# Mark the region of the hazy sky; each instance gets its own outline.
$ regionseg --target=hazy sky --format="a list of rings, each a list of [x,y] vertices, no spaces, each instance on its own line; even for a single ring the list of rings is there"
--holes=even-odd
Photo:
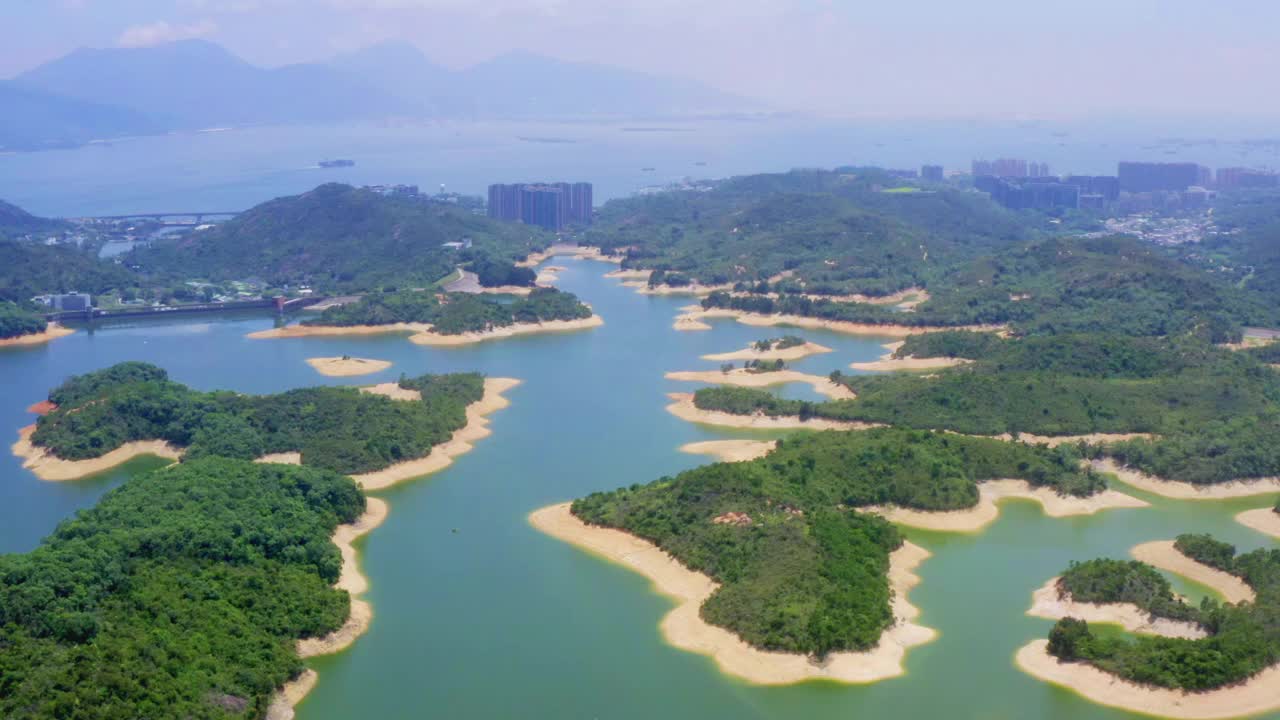
[[[272,65],[311,60],[385,39],[410,40],[443,65],[464,66],[513,49],[692,78],[789,109],[843,115],[1057,117],[1164,114],[1280,117],[1280,35],[1280,0],[908,0],[313,0],[0,0],[0,77],[7,77],[80,46],[146,45],[182,37],[204,37],[222,44],[255,64]]]

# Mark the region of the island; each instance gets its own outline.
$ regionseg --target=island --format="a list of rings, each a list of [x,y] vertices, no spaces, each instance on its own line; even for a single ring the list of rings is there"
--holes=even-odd
[[[811,355],[832,352],[831,348],[807,341],[795,335],[785,335],[779,338],[764,338],[753,343],[746,348],[738,351],[704,355],[700,357],[705,360],[720,361],[754,360],[769,361],[779,360],[791,362]]]
[[[663,620],[663,635],[675,646],[713,656],[724,671],[755,683],[774,684],[821,678],[852,682],[868,682],[901,674],[904,650],[932,638],[932,632],[913,623],[916,613],[906,599],[913,567],[928,554],[905,541],[894,525],[876,514],[888,506],[927,512],[971,509],[979,503],[979,486],[988,479],[1016,477],[1065,495],[1087,497],[1106,488],[1103,479],[1079,463],[1068,447],[1054,449],[930,432],[885,428],[859,432],[826,432],[797,435],[779,440],[761,457],[757,446],[750,449],[755,458],[703,466],[646,485],[593,494],[572,503],[544,508],[530,517],[536,528],[641,572],[682,603]]]
[[[1072,565],[1057,583],[1058,596],[1074,603],[1123,604],[1148,615],[1152,623],[1133,638],[1093,634],[1087,619],[1065,616],[1054,625],[1047,640],[1036,641],[1018,650],[1017,665],[1042,680],[1069,688],[1098,703],[1152,715],[1193,720],[1236,717],[1280,710],[1280,695],[1274,691],[1280,679],[1280,636],[1274,622],[1280,598],[1280,551],[1264,549],[1238,555],[1234,547],[1206,535],[1180,535],[1174,542],[1157,544],[1145,552],[1135,548],[1135,555],[1149,562],[1094,561]],[[1207,599],[1197,608],[1181,602],[1152,567],[1150,561],[1219,589],[1230,602]]]
[[[299,324],[250,333],[248,337],[257,339],[409,332],[412,343],[426,345],[463,345],[526,334],[573,331],[601,326],[604,322],[573,294],[550,288],[534,288],[525,296],[506,302],[482,295],[467,293],[436,293],[412,291],[370,294],[353,303],[327,308],[316,317],[304,320]]]
[[[392,363],[388,361],[360,358],[354,358],[350,356],[340,356],[338,357],[326,357],[308,358],[307,363],[320,374],[332,377],[340,377],[357,376],[376,373],[390,368]]]
[[[399,480],[422,476],[448,464],[449,458],[470,448],[468,441],[487,435],[482,416],[506,405],[500,395],[516,381],[484,378],[477,374],[425,375],[371,388],[327,387],[304,388],[273,395],[253,396],[227,392],[198,392],[169,380],[166,371],[145,363],[129,362],[70,379],[48,394],[53,409],[24,431],[12,449],[36,475],[46,480],[74,480],[106,470],[143,454],[184,461],[211,456],[291,462],[350,475],[367,487],[384,487]]]

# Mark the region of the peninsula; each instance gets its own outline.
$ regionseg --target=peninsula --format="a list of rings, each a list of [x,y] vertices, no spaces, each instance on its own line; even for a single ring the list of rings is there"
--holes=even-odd
[[[1142,545],[1132,551],[1139,562],[1099,560],[1073,565],[1059,582],[1058,590],[1073,601],[1131,605],[1148,614],[1154,627],[1169,631],[1136,636],[1132,639],[1092,634],[1087,618],[1064,617],[1054,626],[1047,641],[1036,641],[1020,649],[1016,658],[1019,668],[1043,680],[1067,687],[1096,702],[1142,713],[1193,720],[1237,717],[1280,709],[1280,696],[1273,691],[1280,678],[1280,638],[1272,622],[1280,596],[1280,553],[1268,549],[1238,555],[1234,547],[1205,535],[1180,535],[1175,542]],[[1198,608],[1184,604],[1150,565],[1154,564],[1211,586],[1226,596],[1228,603],[1207,601]],[[1199,632],[1188,632],[1186,622],[1200,626]]]

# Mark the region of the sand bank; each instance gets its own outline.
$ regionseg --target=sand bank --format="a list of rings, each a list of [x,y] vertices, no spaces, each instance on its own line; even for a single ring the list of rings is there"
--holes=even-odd
[[[1176,549],[1174,541],[1156,541],[1138,545],[1131,549],[1130,554],[1136,559],[1157,568],[1182,576],[1213,589],[1230,603],[1252,602],[1256,597],[1254,591],[1238,577],[1195,561],[1180,552]]]
[[[1047,653],[1047,640],[1040,639],[1023,646],[1015,655],[1015,663],[1019,669],[1043,681],[1069,689],[1096,703],[1140,713],[1181,720],[1215,720],[1248,716],[1280,709],[1280,665],[1268,668],[1246,682],[1226,688],[1197,693],[1143,686],[1128,682],[1085,663],[1064,663]]]
[[[472,450],[474,442],[490,435],[487,415],[508,406],[509,402],[502,394],[519,384],[519,380],[504,378],[487,378],[484,382],[484,394],[482,399],[468,406],[466,412],[467,424],[453,433],[451,439],[434,447],[426,457],[395,464],[381,470],[352,476],[363,489],[371,491],[384,489],[405,480],[424,476],[438,471],[450,465],[456,457]]]
[[[302,461],[301,452],[291,451],[291,452],[271,453],[259,457],[254,460],[255,463],[268,464],[302,465]]]
[[[798,416],[782,416],[772,417],[761,414],[749,415],[741,415],[718,411],[701,410],[694,405],[692,393],[669,393],[668,397],[674,401],[666,407],[668,412],[683,420],[690,422],[727,427],[759,429],[859,430],[868,429],[875,427],[884,427],[880,424],[851,421],[840,421],[815,418],[802,422]]]
[[[468,345],[496,339],[500,339],[531,334],[567,332],[599,327],[605,323],[599,315],[593,315],[587,318],[572,320],[556,320],[539,323],[520,323],[483,332],[476,332],[446,335],[436,333],[429,330],[419,332],[409,338],[412,343],[426,346],[447,347]]]
[[[1003,330],[1004,326],[986,325],[956,326],[909,326],[905,325],[856,323],[782,314],[766,315],[728,309],[717,308],[708,310],[691,310],[676,318],[674,329],[695,329],[694,324],[704,324],[705,319],[732,318],[745,325],[761,327],[786,326],[810,329],[819,329],[854,335],[888,337],[906,337],[911,335],[953,330],[964,330],[982,332],[993,332]]]
[[[388,382],[359,388],[361,392],[385,396],[395,400],[410,401],[414,401],[421,400],[421,394],[419,390],[402,388],[397,382]]]
[[[45,448],[34,445],[30,439],[36,425],[30,425],[19,430],[19,440],[11,446],[12,453],[23,460],[23,466],[44,481],[66,481],[79,479],[108,470],[140,456],[151,455],[176,461],[181,458],[183,450],[161,440],[136,441],[127,443],[97,458],[81,460],[64,460],[53,455]]]
[[[680,649],[710,656],[723,672],[755,684],[772,685],[790,684],[813,679],[826,679],[849,683],[867,683],[902,675],[906,649],[933,641],[936,631],[914,623],[920,612],[907,599],[908,593],[920,580],[912,571],[929,556],[929,552],[908,542],[891,556],[889,579],[893,592],[894,625],[883,633],[878,647],[864,652],[833,653],[819,666],[808,656],[757,650],[727,630],[706,623],[699,617],[699,608],[719,586],[707,576],[690,570],[649,542],[617,530],[587,525],[571,514],[568,502],[538,510],[530,515],[530,523],[540,531],[641,573],[652,581],[658,591],[677,600],[678,606],[664,616],[659,626],[666,641]]]
[[[1045,515],[1055,518],[1090,515],[1113,509],[1148,507],[1148,503],[1110,489],[1086,498],[1059,495],[1050,488],[1037,488],[1022,480],[1004,479],[978,483],[979,501],[972,509],[932,512],[892,506],[873,506],[860,509],[865,512],[874,512],[894,523],[920,529],[941,532],[977,532],[996,520],[999,515],[999,502],[1010,497],[1039,502]]]
[[[394,323],[382,325],[330,326],[316,325],[293,325],[252,332],[245,336],[252,339],[297,338],[302,337],[321,336],[364,335],[395,333],[421,333],[430,331],[431,325],[422,323]]]
[[[1175,638],[1196,639],[1207,637],[1207,633],[1199,624],[1156,617],[1132,603],[1085,603],[1076,601],[1059,587],[1060,577],[1054,577],[1032,594],[1032,605],[1026,614],[1033,617],[1055,620],[1071,617],[1089,622],[1119,625],[1129,632]]]
[[[670,380],[685,381],[753,388],[761,388],[790,383],[802,383],[810,385],[816,392],[832,399],[854,399],[855,395],[847,386],[831,382],[830,378],[788,370],[765,372],[752,372],[743,368],[739,368],[726,373],[718,370],[696,371],[675,371],[666,373],[664,377]]]
[[[740,439],[705,441],[685,444],[679,447],[679,451],[691,454],[699,454],[712,456],[721,462],[742,462],[757,459],[766,455],[776,447],[776,441],[760,441]]]
[[[347,357],[319,357],[317,358],[309,358],[305,361],[322,375],[333,377],[357,376],[376,373],[391,367],[392,363],[388,361]]]
[[[1242,512],[1235,516],[1236,521],[1245,526],[1280,540],[1280,513],[1276,513],[1271,506]]]
[[[1123,482],[1136,488],[1169,498],[1184,500],[1214,500],[1280,493],[1280,478],[1263,478],[1208,485],[1197,485],[1180,481],[1167,480],[1148,475],[1140,471],[1121,466],[1111,458],[1093,461],[1094,469],[1114,474]]]
[[[758,350],[752,345],[742,350],[732,352],[703,355],[701,359],[712,361],[763,360],[775,360],[792,361],[801,359],[812,355],[832,352],[832,349],[813,342],[806,342],[801,345],[780,349]]]
[[[546,287],[551,285],[559,280],[559,273],[568,269],[563,266],[548,266],[540,268],[535,279],[535,283],[540,286]]]
[[[642,280],[647,281],[653,271],[651,270],[625,269],[619,269],[607,273],[602,277],[623,280]]]
[[[359,569],[357,552],[353,544],[355,540],[379,526],[386,519],[389,507],[385,501],[375,498],[367,498],[366,512],[352,524],[338,526],[331,541],[339,548],[343,561],[341,575],[334,587],[348,592],[351,598],[349,617],[342,627],[325,637],[298,640],[297,651],[302,659],[339,652],[347,648],[368,629],[373,614],[371,604],[358,597],[368,590],[368,581]],[[319,676],[309,669],[277,691],[268,712],[268,720],[289,720],[294,717],[293,709],[315,686]]]
[[[44,331],[37,333],[31,333],[8,338],[0,339],[0,348],[4,347],[25,346],[43,344],[59,338],[74,334],[75,330],[60,325],[56,323],[49,323]]]
[[[888,352],[875,361],[850,363],[850,368],[866,371],[910,371],[942,369],[973,362],[969,359],[946,357],[922,358],[909,357],[895,358],[894,354],[903,344],[903,340],[884,345]]]

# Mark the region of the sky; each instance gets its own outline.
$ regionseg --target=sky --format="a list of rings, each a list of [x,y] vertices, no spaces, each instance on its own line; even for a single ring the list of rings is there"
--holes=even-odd
[[[218,42],[252,63],[269,66],[310,61],[384,40],[411,41],[435,62],[460,68],[518,48],[551,56],[693,79],[788,110],[841,117],[912,118],[1016,117],[1034,119],[1177,115],[1280,118],[1280,93],[1273,92],[1280,73],[1280,1],[1267,0],[1072,0],[1063,3],[1024,0],[435,0],[0,0],[0,77],[8,77],[79,47],[143,46],[194,36]]]

